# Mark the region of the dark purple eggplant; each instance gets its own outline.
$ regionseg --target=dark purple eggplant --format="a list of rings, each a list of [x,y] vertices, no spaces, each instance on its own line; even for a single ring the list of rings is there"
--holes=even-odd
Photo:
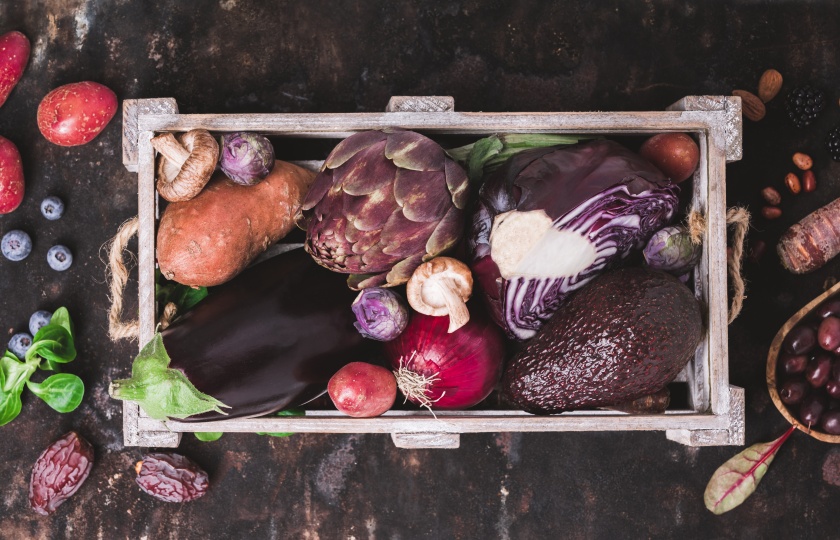
[[[196,422],[265,415],[289,407],[298,406],[323,393],[331,376],[344,365],[353,361],[375,361],[380,355],[376,342],[364,339],[354,327],[355,317],[350,307],[355,296],[341,276],[319,267],[303,249],[297,249],[274,257],[247,270],[232,280],[211,290],[209,296],[162,333],[163,345],[171,360],[169,368],[183,374],[199,393],[229,407],[222,412],[218,406],[205,406],[200,413],[184,418],[183,409],[173,414],[164,410],[155,413],[189,422]],[[137,361],[130,380],[112,383],[112,396],[133,399],[125,389],[136,376]],[[149,404],[135,398],[151,416],[161,400]]]

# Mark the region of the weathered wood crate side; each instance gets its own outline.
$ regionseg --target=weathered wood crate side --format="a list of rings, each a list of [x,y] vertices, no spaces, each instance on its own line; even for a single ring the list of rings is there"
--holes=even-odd
[[[177,447],[182,432],[208,431],[243,432],[390,433],[398,448],[458,448],[460,433],[516,431],[665,431],[668,438],[691,446],[743,444],[743,390],[728,385],[725,163],[741,159],[741,114],[739,97],[691,96],[677,102],[666,111],[639,112],[517,113],[455,113],[451,97],[393,97],[385,113],[319,114],[180,115],[173,99],[127,100],[124,104],[124,165],[138,174],[140,345],[152,338],[156,324],[154,299],[155,229],[158,212],[154,180],[154,151],[149,141],[157,132],[181,132],[200,127],[215,132],[254,131],[271,135],[305,138],[341,138],[359,131],[394,126],[428,133],[485,135],[504,132],[537,132],[617,135],[668,132],[692,132],[698,137],[701,154],[700,165],[694,176],[692,208],[707,216],[703,256],[695,274],[695,291],[706,312],[707,332],[693,359],[677,379],[688,385],[690,409],[670,411],[662,415],[631,415],[603,410],[573,412],[548,416],[535,416],[519,411],[473,410],[431,414],[425,411],[390,411],[379,418],[354,419],[333,411],[309,411],[302,417],[235,419],[202,424],[154,421],[133,403],[124,404],[124,438],[127,446]]]

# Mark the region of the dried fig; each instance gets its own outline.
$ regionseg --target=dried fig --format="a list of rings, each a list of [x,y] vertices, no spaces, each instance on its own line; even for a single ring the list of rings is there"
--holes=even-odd
[[[94,458],[93,447],[83,438],[76,433],[71,431],[60,438],[44,451],[34,465],[30,481],[29,500],[31,508],[36,512],[43,515],[50,515],[65,501],[77,491],[87,478],[92,467]]]
[[[209,486],[208,474],[195,463],[183,455],[172,453],[154,453],[144,456],[143,460],[136,464],[137,477],[136,481],[143,491],[156,498],[168,502],[186,502],[199,498],[205,494]]]

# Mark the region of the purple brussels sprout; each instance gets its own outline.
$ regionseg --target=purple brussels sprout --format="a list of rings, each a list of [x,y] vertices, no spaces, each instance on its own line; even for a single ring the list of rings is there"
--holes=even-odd
[[[702,252],[702,246],[691,241],[689,230],[684,226],[679,225],[675,226],[669,226],[659,230],[649,240],[643,252],[647,265],[652,268],[668,272],[678,276],[688,272],[699,262]]]
[[[226,176],[236,183],[242,185],[255,185],[267,176],[273,168],[275,161],[275,155],[272,143],[265,137],[256,133],[239,132],[222,135],[221,140],[221,148],[219,161],[220,167]]]
[[[391,341],[400,335],[408,324],[408,310],[402,297],[390,290],[383,288],[369,288],[361,291],[352,304],[352,309],[358,321],[353,324],[363,337],[381,341]]]

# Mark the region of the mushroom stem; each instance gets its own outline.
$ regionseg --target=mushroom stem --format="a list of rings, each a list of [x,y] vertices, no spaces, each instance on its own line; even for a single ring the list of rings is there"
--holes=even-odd
[[[452,333],[465,325],[469,321],[470,315],[466,304],[458,293],[458,288],[456,283],[450,278],[446,279],[442,279],[436,283],[440,291],[449,316],[449,325],[447,333]]]
[[[190,151],[180,144],[176,138],[172,133],[165,133],[152,138],[151,143],[154,148],[169,161],[181,168],[190,155]]]

